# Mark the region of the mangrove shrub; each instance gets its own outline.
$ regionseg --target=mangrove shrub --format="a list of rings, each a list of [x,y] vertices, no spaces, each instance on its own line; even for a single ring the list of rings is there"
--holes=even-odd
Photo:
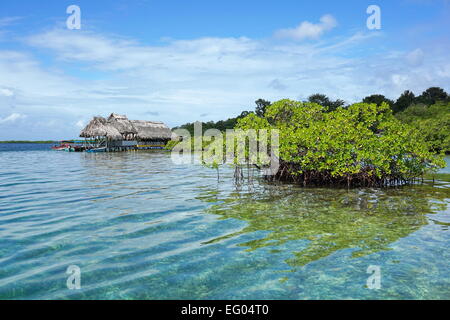
[[[380,104],[357,103],[346,108],[340,107],[328,113],[327,108],[315,103],[301,102],[285,99],[276,102],[267,107],[263,118],[250,114],[238,120],[236,129],[279,129],[279,156],[280,166],[278,172],[268,178],[275,180],[283,180],[301,183],[305,185],[318,185],[381,186],[396,185],[410,182],[428,172],[444,166],[443,157],[430,152],[422,134],[414,127],[400,121],[393,116],[390,106],[384,102]]]

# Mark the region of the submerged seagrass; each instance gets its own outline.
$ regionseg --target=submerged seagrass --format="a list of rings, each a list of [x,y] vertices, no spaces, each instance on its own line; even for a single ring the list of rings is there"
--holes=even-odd
[[[252,184],[233,185],[233,170],[227,166],[221,169],[220,184],[216,179],[216,172],[194,164],[174,165],[169,153],[126,152],[122,153],[56,153],[48,151],[50,145],[29,144],[29,151],[21,151],[24,145],[0,145],[0,224],[2,239],[0,243],[0,299],[295,299],[450,299],[449,285],[450,207],[450,184],[438,181],[394,188],[305,188],[285,183],[267,183],[255,176]],[[365,287],[368,276],[366,272],[369,265],[379,265],[382,271],[382,290],[369,290]],[[73,263],[81,268],[81,290],[68,290],[66,269]]]
[[[197,198],[203,201],[221,202],[210,207],[207,212],[219,215],[227,219],[233,218],[249,222],[243,229],[225,236],[229,238],[260,230],[271,231],[265,236],[238,244],[250,251],[266,247],[277,247],[291,241],[304,239],[309,241],[296,249],[286,263],[293,267],[299,267],[329,256],[339,250],[352,249],[352,258],[362,257],[376,252],[388,250],[393,243],[418,230],[428,223],[426,214],[431,214],[437,210],[446,211],[446,201],[450,196],[450,191],[447,187],[437,188],[429,180],[420,185],[381,189],[359,188],[349,190],[338,188],[301,188],[286,184],[268,184],[258,193],[248,193],[238,197],[234,194],[220,197],[207,189]],[[222,236],[207,242],[212,243],[225,240]]]

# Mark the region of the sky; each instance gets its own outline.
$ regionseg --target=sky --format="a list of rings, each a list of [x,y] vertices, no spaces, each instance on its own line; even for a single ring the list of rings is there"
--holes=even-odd
[[[94,115],[107,116],[113,112],[127,115],[131,119],[163,121],[170,127],[193,121],[215,121],[237,116],[243,111],[255,109],[254,101],[260,98],[273,101],[285,98],[303,100],[313,93],[323,93],[334,99],[340,98],[349,103],[361,101],[365,96],[378,93],[395,100],[404,90],[411,90],[417,95],[429,87],[438,85],[450,93],[450,0],[413,0],[383,1],[379,0],[311,1],[217,0],[213,1],[79,0],[18,0],[0,2],[0,140],[38,140],[75,138]],[[366,11],[371,4],[380,7],[380,29],[369,29],[366,22],[372,14]],[[80,29],[68,29],[67,21],[72,14],[65,11],[73,4],[80,8]]]

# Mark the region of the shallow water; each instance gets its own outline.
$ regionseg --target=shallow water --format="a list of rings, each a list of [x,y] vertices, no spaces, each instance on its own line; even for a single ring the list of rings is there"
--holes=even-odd
[[[14,145],[0,151],[0,299],[292,299],[450,299],[449,261],[450,182],[440,182],[390,189],[363,189],[299,188],[287,185],[273,185],[262,182],[255,175],[250,183],[239,186],[234,184],[230,168],[221,169],[218,183],[216,171],[197,165],[175,165],[167,152],[140,152],[95,154],[48,151],[48,146],[41,146],[33,151],[14,151]],[[71,290],[66,287],[68,265],[78,265],[81,270],[81,290]],[[379,266],[381,271],[381,290],[367,289],[368,265]]]

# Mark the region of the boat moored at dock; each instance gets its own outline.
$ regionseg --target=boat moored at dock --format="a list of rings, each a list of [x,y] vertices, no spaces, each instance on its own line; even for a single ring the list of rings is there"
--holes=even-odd
[[[83,141],[68,140],[64,140],[60,142],[60,145],[56,145],[51,147],[51,149],[57,151],[76,152],[81,152],[86,150],[85,146]]]

